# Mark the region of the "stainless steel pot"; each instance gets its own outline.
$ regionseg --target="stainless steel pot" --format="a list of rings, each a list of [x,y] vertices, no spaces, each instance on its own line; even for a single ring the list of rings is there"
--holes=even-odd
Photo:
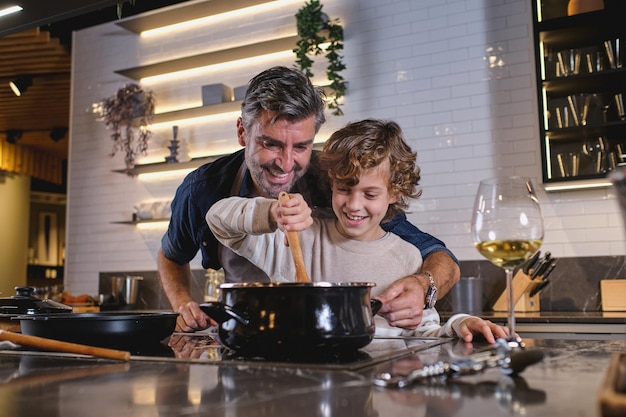
[[[222,301],[199,304],[201,309],[220,324],[219,336],[222,343],[242,356],[258,356],[268,358],[281,358],[354,351],[370,343],[375,331],[373,316],[381,306],[380,300],[370,300],[370,292],[375,283],[344,282],[340,283],[316,282],[312,283],[242,283],[221,285]]]

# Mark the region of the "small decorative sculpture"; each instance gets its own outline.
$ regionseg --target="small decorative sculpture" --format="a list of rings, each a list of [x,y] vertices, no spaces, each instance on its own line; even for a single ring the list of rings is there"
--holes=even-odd
[[[165,158],[166,162],[169,163],[178,163],[178,154],[179,142],[177,138],[178,134],[178,126],[173,126],[173,138],[170,142],[170,146],[169,144],[168,148],[170,151],[170,155],[166,157]]]

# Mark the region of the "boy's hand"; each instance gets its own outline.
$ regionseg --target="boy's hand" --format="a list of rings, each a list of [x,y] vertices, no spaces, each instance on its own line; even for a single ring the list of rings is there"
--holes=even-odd
[[[311,215],[312,211],[304,199],[301,194],[290,194],[289,200],[281,201],[282,202],[277,201],[272,204],[270,211],[271,220],[277,224],[278,228],[284,231],[298,231],[303,230],[311,226],[313,222],[312,216]]]
[[[472,342],[474,334],[482,334],[488,343],[493,344],[496,338],[506,338],[508,335],[508,328],[496,324],[488,320],[484,320],[478,317],[471,316],[464,319],[460,324],[458,337],[462,338],[466,342]]]

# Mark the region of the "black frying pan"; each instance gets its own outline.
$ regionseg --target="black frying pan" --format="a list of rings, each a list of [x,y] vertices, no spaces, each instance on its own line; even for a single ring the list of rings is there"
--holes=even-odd
[[[133,353],[140,351],[156,349],[160,342],[174,332],[178,313],[165,311],[151,312],[147,311],[129,312],[115,312],[37,314],[17,316],[12,320],[20,320],[22,334],[81,344],[129,351]]]

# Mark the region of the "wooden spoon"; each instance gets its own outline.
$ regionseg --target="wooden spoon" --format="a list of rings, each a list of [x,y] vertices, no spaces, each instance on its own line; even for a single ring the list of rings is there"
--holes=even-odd
[[[128,361],[130,358],[130,352],[104,348],[97,347],[66,342],[34,336],[25,335],[4,330],[0,330],[0,340],[5,340],[10,341],[19,345],[28,346],[50,351],[83,354],[98,357],[123,361]]]
[[[294,261],[296,272],[296,282],[306,283],[311,282],[311,280],[307,273],[304,263],[302,251],[298,233],[297,231],[287,231],[286,233],[292,255]],[[290,198],[289,194],[285,192],[281,192],[279,195],[279,202],[284,202],[289,200]]]

